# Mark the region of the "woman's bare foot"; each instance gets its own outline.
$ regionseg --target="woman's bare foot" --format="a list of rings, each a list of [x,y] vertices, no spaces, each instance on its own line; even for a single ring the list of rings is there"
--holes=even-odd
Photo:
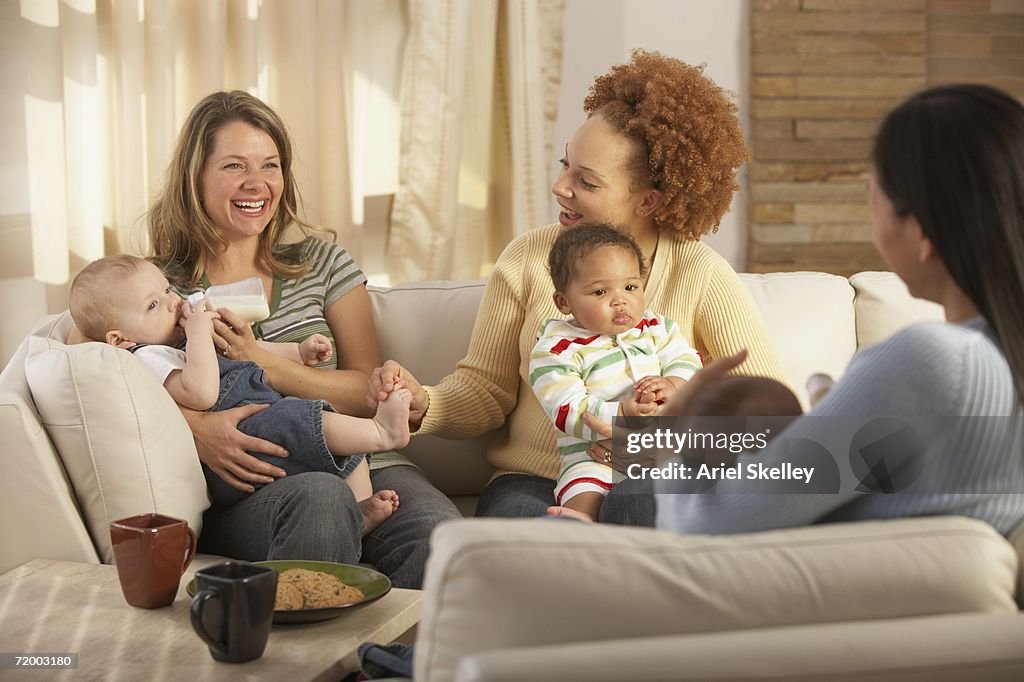
[[[551,506],[547,508],[546,512],[548,516],[564,517],[592,523],[596,521],[591,516],[584,512],[567,507],[561,506]]]
[[[383,449],[401,448],[407,446],[410,438],[409,423],[409,414],[412,395],[409,390],[403,388],[393,390],[384,401],[378,403],[377,411],[373,419],[381,436]]]
[[[373,530],[390,517],[399,508],[399,495],[393,490],[388,489],[375,492],[371,497],[358,502],[362,513],[364,525],[364,535]]]

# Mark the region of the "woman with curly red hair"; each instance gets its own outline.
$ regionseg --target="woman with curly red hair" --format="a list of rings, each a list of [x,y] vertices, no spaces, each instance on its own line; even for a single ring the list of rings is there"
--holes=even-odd
[[[655,53],[636,50],[630,62],[597,78],[583,106],[588,118],[566,144],[562,170],[552,190],[561,209],[558,224],[532,230],[507,245],[487,283],[467,355],[454,372],[432,387],[422,387],[408,371],[392,361],[374,371],[370,381],[372,402],[402,384],[413,392],[412,429],[449,438],[473,437],[504,425],[508,428],[491,443],[487,456],[498,472],[481,497],[477,512],[480,516],[542,516],[554,503],[553,490],[559,462],[551,421],[534,396],[528,376],[530,355],[543,321],[558,316],[546,263],[550,248],[561,230],[582,223],[608,223],[632,236],[639,245],[649,269],[643,291],[649,306],[674,320],[705,361],[749,349],[749,358],[739,371],[787,381],[757,308],[728,263],[698,239],[716,229],[737,188],[736,169],[749,158],[734,105],[725,92],[697,68]],[[654,502],[646,483],[628,480],[612,489],[600,511],[601,522],[653,526]]]

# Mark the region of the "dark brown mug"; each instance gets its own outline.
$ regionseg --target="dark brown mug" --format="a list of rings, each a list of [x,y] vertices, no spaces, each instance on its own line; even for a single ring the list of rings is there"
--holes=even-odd
[[[197,536],[184,520],[155,513],[147,513],[113,521],[110,525],[110,533],[116,567],[123,594],[128,604],[142,608],[157,608],[169,605],[174,601],[182,575],[193,559],[197,544]]]
[[[272,626],[278,573],[273,568],[235,561],[227,562],[199,570],[195,575],[196,592],[191,605],[191,622],[195,631],[207,645],[212,656],[216,661],[240,663],[256,659],[263,655]]]

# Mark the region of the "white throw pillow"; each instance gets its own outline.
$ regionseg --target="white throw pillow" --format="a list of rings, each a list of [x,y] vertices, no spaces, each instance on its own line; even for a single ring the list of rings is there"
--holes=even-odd
[[[808,378],[815,373],[824,373],[837,380],[842,375],[855,351],[855,322],[852,309],[853,291],[846,278],[818,272],[786,272],[762,274],[739,274],[759,309],[791,383],[791,387],[805,409],[810,406],[806,386]]]
[[[31,337],[25,364],[26,378],[43,424],[62,460],[96,549],[105,563],[113,563],[108,527],[111,520],[152,511],[184,519],[199,533],[203,513],[209,504],[204,478],[189,427],[174,402],[153,375],[128,352],[103,343],[67,345],[50,338]]]
[[[922,321],[941,321],[945,319],[943,308],[938,304],[911,296],[904,282],[893,272],[864,271],[850,276],[850,282],[856,291],[854,305],[856,314],[858,347],[862,348],[883,341],[906,326]]]

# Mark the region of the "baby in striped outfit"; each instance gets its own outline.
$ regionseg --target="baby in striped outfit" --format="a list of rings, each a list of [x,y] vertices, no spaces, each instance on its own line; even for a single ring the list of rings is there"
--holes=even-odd
[[[683,337],[676,323],[645,309],[643,292],[645,267],[642,252],[632,237],[605,224],[590,224],[564,230],[554,242],[547,261],[555,288],[554,303],[560,312],[571,317],[546,320],[531,355],[529,379],[537,398],[556,426],[561,466],[555,489],[555,504],[596,520],[604,497],[621,475],[606,464],[597,463],[586,453],[592,442],[601,438],[584,424],[581,416],[587,411],[608,424],[617,416],[654,415],[660,405],[703,365],[698,354]]]

